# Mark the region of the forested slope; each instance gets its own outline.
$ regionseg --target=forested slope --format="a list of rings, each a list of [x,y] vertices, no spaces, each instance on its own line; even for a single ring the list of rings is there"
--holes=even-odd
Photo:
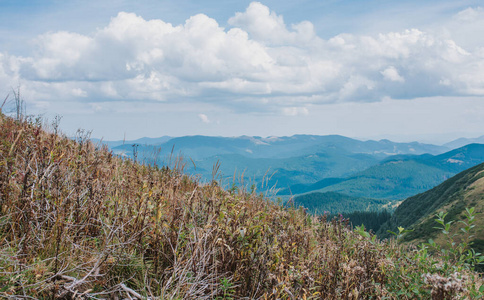
[[[480,164],[458,174],[432,189],[428,191],[409,198],[402,202],[393,215],[389,222],[383,225],[378,233],[382,237],[389,237],[387,230],[395,231],[398,225],[413,230],[404,237],[405,241],[426,241],[430,238],[436,239],[437,241],[442,240],[441,230],[437,229],[438,225],[435,221],[435,215],[439,212],[447,213],[446,221],[457,220],[463,220],[467,208],[474,207],[477,214],[482,214],[476,219],[475,226],[475,234],[472,240],[475,244],[474,247],[481,252],[484,250],[484,218],[481,216],[484,211],[484,164]],[[462,227],[460,223],[456,223],[452,234],[458,233],[460,227]]]

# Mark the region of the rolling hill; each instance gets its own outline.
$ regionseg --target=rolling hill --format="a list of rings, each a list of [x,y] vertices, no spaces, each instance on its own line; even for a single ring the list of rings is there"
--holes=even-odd
[[[480,144],[472,144],[438,155],[433,156],[428,154],[416,156],[412,155],[399,155],[388,158],[379,163],[340,181],[334,180],[334,184],[325,185],[325,181],[318,182],[308,186],[297,186],[295,190],[310,192],[326,192],[333,191],[357,197],[366,197],[380,199],[401,200],[425,191],[430,189],[456,174],[480,163],[484,162],[484,145]],[[315,190],[310,190],[310,187],[319,188]],[[287,193],[287,189],[282,192]]]
[[[474,143],[484,144],[484,135],[476,138],[460,138],[453,141],[447,143],[442,146],[452,149],[460,148],[461,147],[469,144]]]
[[[372,165],[378,163],[379,159],[367,154],[356,154],[340,150],[327,149],[325,152],[320,152],[312,154],[287,158],[249,158],[245,156],[233,154],[220,155],[199,161],[195,161],[196,169],[192,169],[192,165],[188,165],[188,172],[193,174],[199,172],[205,174],[212,170],[214,161],[220,162],[220,170],[224,177],[233,177],[235,170],[238,175],[244,173],[245,179],[250,179],[255,182],[261,182],[264,176],[270,178],[267,184],[268,186],[286,187],[295,184],[314,182],[322,178],[333,177],[344,177],[365,169]]]
[[[144,145],[157,145],[168,141],[173,138],[168,136],[167,136],[163,136],[158,138],[153,138],[145,137],[134,140],[127,140],[109,141],[105,141],[101,139],[91,138],[91,141],[96,144],[102,144],[106,145],[110,148],[119,147],[117,146],[127,145],[132,146],[133,144]]]
[[[436,212],[442,211],[447,213],[446,222],[452,220],[461,220],[465,212],[465,208],[475,207],[477,213],[482,214],[484,211],[484,164],[480,164],[456,175],[430,190],[407,199],[397,208],[389,221],[381,227],[377,234],[383,238],[390,236],[387,230],[395,231],[398,225],[413,230],[404,236],[404,241],[413,243],[425,241],[431,238],[438,242],[442,242],[443,235],[439,229],[435,228],[438,224],[434,221]],[[473,239],[475,249],[479,252],[484,252],[484,219],[481,214],[476,219],[475,235]],[[455,223],[454,228],[451,232],[451,235],[459,231],[459,223]]]
[[[327,213],[331,214],[352,212],[357,211],[375,211],[380,210],[389,204],[389,201],[385,200],[349,196],[340,193],[332,192],[327,192],[323,193],[317,192],[298,196],[293,199],[294,206],[298,207],[302,206],[308,209],[310,213],[323,214]]]
[[[160,149],[160,155],[165,156],[170,155],[174,149],[174,154],[181,154],[186,157],[195,160],[199,160],[225,154],[236,154],[251,158],[288,158],[314,154],[319,152],[334,151],[342,151],[350,153],[360,153],[372,155],[381,158],[399,154],[421,154],[425,153],[438,154],[450,150],[446,147],[414,142],[410,143],[398,143],[387,140],[373,141],[362,141],[338,135],[319,136],[315,135],[299,135],[279,137],[270,137],[264,138],[255,136],[225,137],[202,136],[198,135],[172,138],[162,143],[151,144],[140,143],[139,152],[143,151],[142,146],[154,146]],[[126,143],[122,145],[113,146],[112,150],[116,153],[121,152],[129,155],[132,150],[132,144]],[[149,148],[148,152],[153,151]]]
[[[260,184],[265,176],[272,178],[265,185],[271,187],[275,185],[279,188],[287,188],[293,185],[313,184],[324,178],[344,178],[362,171],[384,159],[392,155],[418,154],[429,153],[437,154],[447,151],[446,147],[417,143],[397,143],[386,140],[374,141],[361,141],[337,135],[322,136],[310,135],[295,135],[288,137],[270,137],[266,138],[245,136],[233,137],[188,136],[170,139],[166,142],[154,145],[138,143],[136,147],[127,143],[112,147],[114,153],[122,156],[134,158],[136,154],[137,160],[160,165],[170,165],[170,160],[179,155],[185,158],[187,172],[191,174],[199,174],[205,181],[212,180],[213,166],[219,162],[219,170],[222,178],[232,178],[235,173],[237,178],[243,174],[245,178]]]

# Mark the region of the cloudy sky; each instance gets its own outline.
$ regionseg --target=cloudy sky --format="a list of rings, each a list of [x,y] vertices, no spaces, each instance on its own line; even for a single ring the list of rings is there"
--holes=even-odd
[[[153,0],[85,0],[81,1],[39,0],[26,1],[0,0],[0,94],[3,98],[19,85],[29,114],[42,114],[47,117],[62,115],[61,126],[68,135],[78,128],[93,130],[92,136],[112,140],[199,134],[230,136],[247,135],[338,134],[361,138],[388,138],[399,141],[417,140],[439,143],[463,136],[476,137],[484,134],[484,6],[481,1],[309,0],[251,2],[239,0],[181,0],[175,1]]]

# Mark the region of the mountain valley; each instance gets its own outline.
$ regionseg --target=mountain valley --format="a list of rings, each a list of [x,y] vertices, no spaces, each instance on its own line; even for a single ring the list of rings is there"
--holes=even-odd
[[[355,205],[354,209],[380,209],[384,207],[393,208],[406,198],[428,190],[463,170],[484,162],[484,144],[470,144],[452,150],[449,146],[461,144],[464,140],[460,139],[442,146],[414,142],[408,143],[396,143],[388,140],[372,141],[362,141],[336,135],[327,136],[297,135],[288,137],[231,137],[187,136],[175,138],[165,137],[154,139],[145,138],[120,144],[116,142],[104,142],[118,155],[132,158],[150,164],[169,165],[182,159],[184,163],[184,170],[206,182],[213,180],[221,180],[223,184],[252,186],[263,192],[271,190],[285,202],[295,196],[295,203],[305,203],[309,196],[312,204],[320,202],[321,206],[313,209],[321,211],[333,211],[335,207],[327,206],[326,193],[331,192],[346,198],[356,197],[365,204]]]

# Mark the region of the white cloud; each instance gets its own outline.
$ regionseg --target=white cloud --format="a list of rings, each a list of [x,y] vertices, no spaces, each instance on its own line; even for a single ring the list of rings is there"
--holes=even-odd
[[[73,89],[72,90],[72,95],[76,97],[84,97],[84,98],[88,96],[87,92],[79,88],[75,88]]]
[[[302,115],[304,116],[309,114],[309,110],[305,107],[286,107],[282,109],[282,114],[288,116],[295,116]]]
[[[469,50],[475,50],[484,47],[484,36],[481,31],[484,27],[484,7],[468,7],[455,15],[450,21],[443,25],[443,35],[450,39],[454,40],[459,45]]]
[[[474,8],[470,7],[468,8],[463,10],[456,14],[455,19],[462,22],[472,22],[482,20],[482,19],[484,15],[484,10],[482,7],[478,7]]]
[[[398,82],[402,82],[402,84],[405,80],[398,72],[398,71],[395,67],[391,66],[385,69],[386,70],[381,71],[381,73],[386,80],[387,80]]]
[[[20,59],[17,59],[6,54],[0,53],[0,91],[3,91],[5,94],[18,84],[19,78],[18,72],[19,64]],[[2,98],[3,94],[0,98]]]
[[[291,45],[308,42],[316,38],[313,24],[307,21],[292,25],[293,32],[288,30],[282,16],[278,15],[267,7],[259,2],[252,2],[244,13],[237,12],[235,16],[229,19],[229,24],[241,28],[249,33],[253,39],[259,42],[279,45],[283,45],[287,44]]]
[[[308,110],[300,109],[301,105],[340,102],[373,102],[386,98],[409,98],[421,96],[439,96],[448,94],[464,96],[484,96],[484,40],[479,46],[469,49],[460,45],[454,33],[480,34],[484,13],[481,8],[469,8],[456,15],[449,23],[457,29],[447,36],[415,29],[366,36],[351,34],[340,34],[326,41],[317,36],[312,24],[308,21],[287,25],[282,17],[259,2],[253,2],[242,12],[229,19],[230,28],[222,28],[217,21],[203,14],[192,16],[183,24],[176,26],[158,19],[146,20],[137,14],[121,12],[105,26],[87,35],[64,31],[47,33],[36,37],[36,50],[29,56],[22,57],[0,52],[0,80],[8,83],[0,89],[8,89],[12,82],[21,82],[28,94],[41,101],[83,98],[124,101],[150,100],[172,102],[183,100],[204,101],[228,106],[240,111],[279,111],[286,115],[304,115]]]
[[[204,123],[209,124],[207,123],[211,123],[211,122],[207,115],[205,114],[198,114],[199,119]]]

